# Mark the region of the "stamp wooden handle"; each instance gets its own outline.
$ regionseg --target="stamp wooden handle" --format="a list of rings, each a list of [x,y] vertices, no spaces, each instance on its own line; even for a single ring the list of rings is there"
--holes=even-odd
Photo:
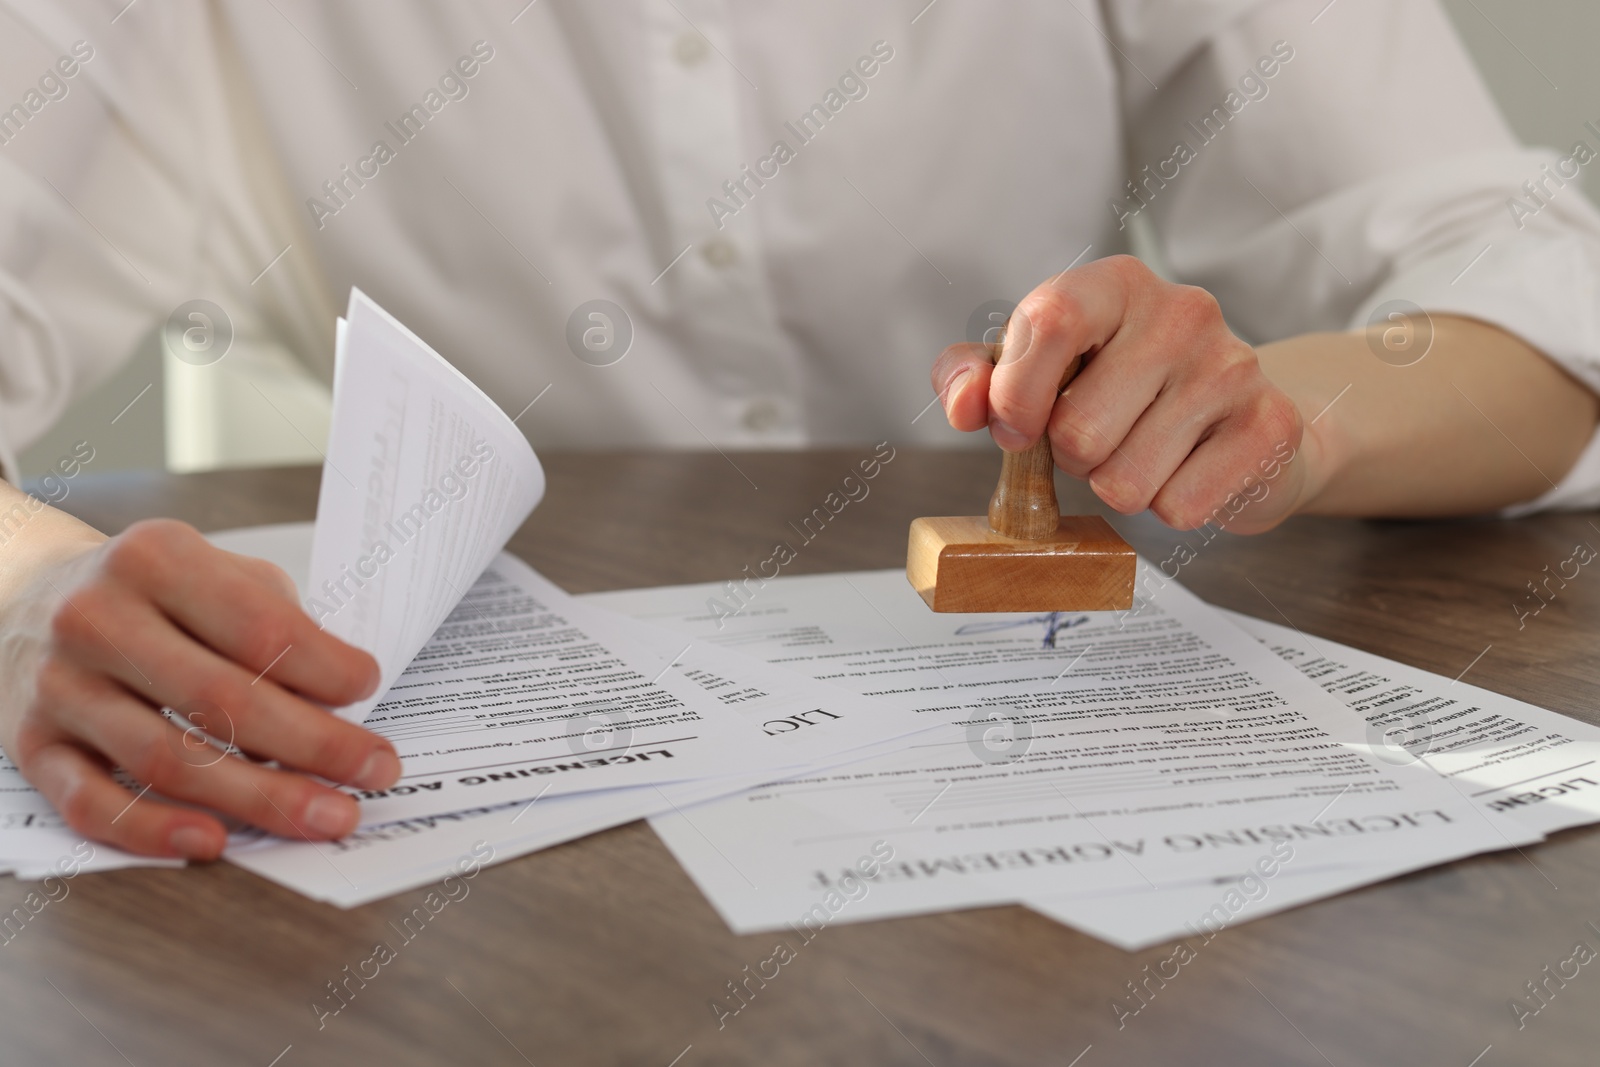
[[[1042,540],[1054,534],[1059,524],[1060,514],[1054,487],[1054,462],[1047,433],[1026,450],[1016,453],[1004,452],[999,482],[988,507],[988,518],[991,529],[996,533],[1019,540]],[[1081,366],[1081,357],[1075,357],[1061,380],[1060,388],[1065,388]],[[998,360],[1000,347],[997,343],[991,356]]]
[[[1019,540],[1040,540],[1054,533],[1059,523],[1060,513],[1053,482],[1054,466],[1049,439],[1045,436],[1021,453],[1004,453],[999,481],[988,507],[989,525],[994,532]]]

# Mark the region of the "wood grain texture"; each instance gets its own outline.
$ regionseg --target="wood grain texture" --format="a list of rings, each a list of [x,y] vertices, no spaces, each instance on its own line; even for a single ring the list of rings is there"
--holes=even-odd
[[[1465,1067],[1493,1044],[1478,1066],[1593,1064],[1600,1041],[1600,972],[1589,965],[1519,1032],[1507,1002],[1600,922],[1600,830],[1567,831],[1542,845],[1452,864],[1224,931],[1120,1029],[1109,1003],[1170,952],[1167,947],[1129,955],[1014,906],[826,929],[721,1031],[706,1002],[773,951],[771,935],[732,936],[647,827],[638,823],[488,869],[322,1031],[308,1005],[330,979],[369,954],[390,920],[420,903],[423,890],[347,912],[307,901],[228,865],[83,876],[0,949],[0,1064],[97,1065],[307,1065],[562,1064],[701,1065],[1033,1065],[1182,1064]],[[1500,522],[1390,523],[1297,519],[1263,538],[1203,540],[1142,519],[1117,522],[1138,549],[1211,601],[1478,684],[1594,722],[1600,683],[1600,575],[1586,569],[1534,617],[1517,620],[1528,582],[1600,535],[1586,514]],[[731,579],[785,541],[798,551],[786,574],[901,566],[913,516],[966,513],[993,483],[994,454],[899,451],[845,508],[803,536],[796,530],[869,452],[865,449],[805,454],[550,455],[548,497],[512,547],[574,592],[656,583]],[[75,478],[66,508],[110,530],[151,514],[178,515],[208,528],[310,517],[316,497],[314,470]],[[1057,484],[1067,511],[1100,512],[1080,486]],[[18,904],[27,887],[0,877],[0,909]]]
[[[1023,452],[1002,452],[1001,473],[987,510],[987,526],[993,532],[1009,538],[1030,541],[1054,539],[1060,513],[1054,486],[1055,465],[1048,437],[1042,437]]]
[[[989,528],[997,534],[1021,540],[1048,540],[1054,538],[1060,511],[1054,488],[1056,471],[1050,440],[1045,434],[1020,453],[1003,452],[1000,476],[987,511]],[[1057,391],[1064,391],[1083,366],[1083,355],[1075,355],[1064,370]],[[1009,330],[1002,333],[1002,340],[991,345],[991,359],[998,364],[1010,334]],[[1030,329],[1023,344],[1024,356],[1032,336]]]
[[[989,522],[979,517],[926,517],[913,520],[910,531],[907,572],[909,581],[933,611],[968,613],[1007,611],[1124,611],[1132,608],[1137,554],[1101,516],[1058,516],[1050,535],[1022,541],[991,530]]]

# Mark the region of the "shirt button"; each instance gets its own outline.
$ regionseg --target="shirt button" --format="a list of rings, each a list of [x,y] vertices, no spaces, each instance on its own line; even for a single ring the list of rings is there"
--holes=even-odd
[[[703,62],[709,53],[709,44],[699,33],[685,32],[676,39],[673,50],[676,59],[683,67],[694,67]]]
[[[777,404],[770,400],[762,399],[751,402],[745,411],[742,420],[745,427],[752,432],[763,433],[776,429],[784,417]]]
[[[701,250],[704,258],[708,264],[719,269],[731,266],[738,258],[737,248],[730,241],[720,238],[712,238],[704,243]]]

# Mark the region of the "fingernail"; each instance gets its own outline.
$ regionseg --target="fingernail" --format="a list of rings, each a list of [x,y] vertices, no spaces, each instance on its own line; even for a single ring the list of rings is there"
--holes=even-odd
[[[1117,487],[1111,484],[1104,478],[1097,475],[1091,475],[1088,479],[1089,489],[1114,509],[1118,498]]]
[[[989,426],[992,437],[1003,450],[1014,452],[1020,451],[1031,445],[1031,439],[1002,420],[992,419]]]
[[[398,777],[401,769],[397,756],[388,748],[380,748],[374,750],[367,758],[355,779],[355,784],[367,789],[385,789],[392,785]]]
[[[1092,475],[1089,479],[1090,489],[1109,506],[1120,513],[1126,514],[1128,510],[1127,500],[1133,495],[1128,486],[1121,481]]]
[[[214,858],[217,851],[214,845],[213,836],[202,828],[190,825],[186,825],[173,830],[169,837],[169,846],[172,851],[187,859],[200,860],[208,860]]]
[[[963,383],[971,374],[971,368],[962,368],[947,382],[943,392],[943,405],[948,418]]]
[[[343,837],[355,828],[358,817],[358,811],[355,802],[344,796],[323,794],[314,797],[307,806],[304,817],[309,829],[316,834],[332,838]]]

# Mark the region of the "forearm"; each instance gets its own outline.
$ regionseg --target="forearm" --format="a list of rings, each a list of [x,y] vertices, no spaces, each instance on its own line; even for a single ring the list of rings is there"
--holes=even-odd
[[[78,520],[4,482],[0,482],[0,608],[10,602],[18,592],[47,567],[90,550],[106,540],[104,535]]]
[[[1308,426],[1301,452],[1307,467],[1298,511],[1323,514],[1410,517],[1481,514],[1538,497],[1563,478],[1589,441],[1600,415],[1600,402],[1590,390],[1532,348],[1499,328],[1464,318],[1434,316],[1434,341],[1426,356],[1410,366],[1395,366],[1378,359],[1361,333],[1304,335],[1257,349],[1266,376],[1296,402]]]

